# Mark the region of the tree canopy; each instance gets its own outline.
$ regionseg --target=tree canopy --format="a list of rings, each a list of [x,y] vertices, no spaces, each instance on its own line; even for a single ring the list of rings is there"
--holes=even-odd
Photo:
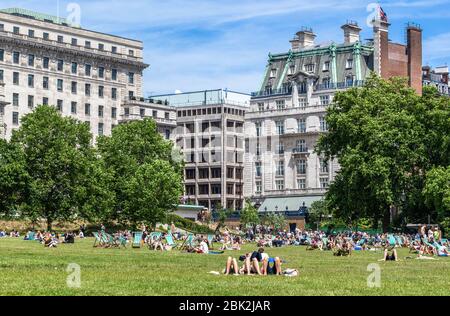
[[[327,120],[329,132],[321,136],[316,151],[327,158],[336,157],[341,167],[334,182],[331,186],[326,198],[336,215],[349,223],[361,217],[372,218],[376,227],[379,220],[383,220],[383,229],[387,229],[390,221],[391,209],[395,207],[403,211],[403,216],[408,216],[410,220],[421,220],[429,214],[437,215],[425,203],[422,193],[425,183],[427,171],[436,166],[448,166],[449,152],[450,113],[449,99],[438,95],[435,90],[425,89],[423,96],[419,96],[407,84],[406,80],[399,78],[383,80],[373,74],[362,88],[354,88],[336,94],[334,102],[327,110]]]

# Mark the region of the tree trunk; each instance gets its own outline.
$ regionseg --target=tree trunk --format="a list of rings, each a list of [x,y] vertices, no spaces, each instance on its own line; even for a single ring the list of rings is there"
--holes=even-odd
[[[390,222],[391,217],[390,210],[390,206],[389,208],[388,206],[383,215],[382,224],[383,231],[384,233],[388,232],[389,228],[391,223]]]
[[[47,221],[47,232],[51,232],[52,230],[52,219],[48,218]]]

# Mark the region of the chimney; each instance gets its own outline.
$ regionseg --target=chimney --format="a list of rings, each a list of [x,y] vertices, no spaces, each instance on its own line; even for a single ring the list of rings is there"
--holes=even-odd
[[[381,77],[386,79],[389,78],[389,69],[390,65],[389,60],[389,28],[390,24],[388,22],[380,20],[375,20],[374,23],[374,71]]]
[[[301,49],[311,47],[315,45],[314,41],[316,37],[316,36],[311,28],[303,27],[302,28],[297,34],[297,38],[293,41],[297,41],[298,45],[298,49]]]
[[[408,74],[410,86],[415,89],[418,94],[421,95],[423,86],[422,81],[422,30],[419,25],[410,23],[407,28],[407,42],[408,64]]]
[[[357,22],[355,21],[347,21],[347,23],[341,27],[344,32],[344,43],[347,44],[352,44],[357,42],[360,41],[360,33],[362,29],[359,27]]]

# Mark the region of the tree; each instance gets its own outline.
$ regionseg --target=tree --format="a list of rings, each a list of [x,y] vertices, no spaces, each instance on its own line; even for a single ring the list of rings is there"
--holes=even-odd
[[[438,167],[433,169],[428,172],[426,179],[426,183],[425,187],[423,191],[425,198],[426,203],[436,210],[438,219],[442,221],[450,216],[450,165],[446,168],[442,167]]]
[[[23,201],[27,180],[27,174],[25,168],[25,157],[19,147],[13,144],[8,143],[4,140],[0,139],[0,216],[16,215],[17,210]]]
[[[260,222],[259,214],[257,208],[252,205],[250,201],[246,200],[245,205],[240,215],[240,221],[243,226],[251,225],[254,226],[258,225]]]
[[[140,223],[154,225],[159,221],[163,221],[168,213],[176,207],[183,192],[183,181],[182,177],[183,163],[178,159],[179,155],[174,155],[173,143],[164,139],[158,132],[156,123],[150,119],[118,125],[113,131],[111,137],[99,137],[98,142],[99,151],[110,175],[110,187],[115,196],[114,206],[108,218],[135,226]]]
[[[425,180],[426,171],[434,164],[448,164],[449,101],[425,88],[423,98],[408,87],[405,79],[395,78],[385,81],[373,74],[363,88],[355,88],[336,94],[333,105],[327,109],[327,121],[330,132],[320,137],[316,151],[326,157],[334,157],[338,159],[341,169],[325,198],[335,214],[349,224],[361,217],[373,218],[375,229],[380,219],[383,223],[383,230],[388,230],[392,207],[401,208],[408,214],[412,214],[413,210],[419,209],[422,214],[430,214],[431,210],[424,205],[421,194]],[[443,149],[447,149],[446,154],[442,154]]]
[[[329,215],[328,207],[326,201],[324,200],[319,200],[321,201],[317,201],[313,202],[309,211],[310,217],[310,221],[312,222],[316,222],[318,226],[318,228],[320,228],[323,218]]]
[[[48,231],[52,231],[52,222],[60,220],[73,220],[88,214],[85,207],[92,200],[90,191],[85,188],[95,186],[95,180],[92,173],[92,164],[95,159],[95,152],[91,145],[92,138],[89,129],[86,125],[71,118],[61,116],[52,106],[38,106],[34,112],[23,117],[21,127],[12,136],[11,145],[20,148],[21,152],[17,157],[23,156],[24,164],[27,177],[26,189],[23,197],[24,206],[21,210],[21,215],[34,221],[41,218],[46,219]]]

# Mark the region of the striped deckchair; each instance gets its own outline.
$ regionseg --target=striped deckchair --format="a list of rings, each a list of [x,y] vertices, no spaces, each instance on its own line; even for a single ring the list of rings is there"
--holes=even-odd
[[[141,242],[143,233],[141,232],[134,232],[133,235],[133,242],[132,247],[135,248],[141,248]]]

